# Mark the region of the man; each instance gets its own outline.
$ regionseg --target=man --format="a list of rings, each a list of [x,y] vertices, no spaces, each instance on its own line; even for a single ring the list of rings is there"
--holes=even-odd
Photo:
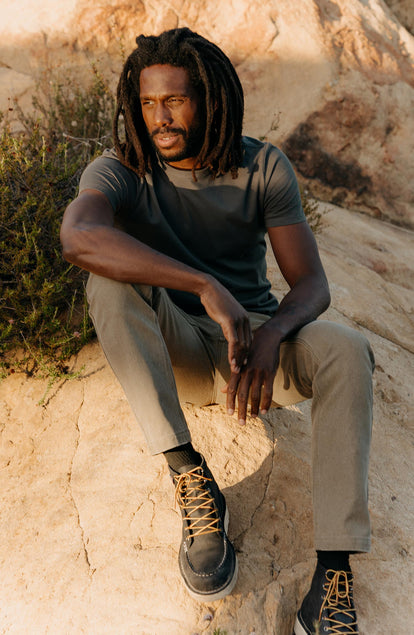
[[[216,601],[232,591],[237,579],[237,557],[227,536],[228,514],[225,500],[203,456],[194,448],[179,401],[202,405],[225,402],[230,416],[237,409],[239,424],[245,424],[248,406],[252,417],[266,413],[273,403],[285,405],[313,397],[313,485],[315,537],[318,561],[311,588],[298,613],[295,634],[312,633],[317,624],[328,633],[357,633],[348,553],[369,550],[370,530],[367,506],[367,477],[372,408],[372,353],[364,337],[346,327],[315,320],[329,305],[329,289],[311,230],[306,223],[294,174],[288,160],[276,147],[242,136],[243,94],[237,74],[225,54],[216,46],[188,29],[175,29],[154,37],[137,37],[137,48],[127,59],[119,81],[114,126],[115,150],[107,151],[86,169],[80,183],[80,195],[66,208],[61,235],[65,259],[91,272],[87,287],[90,310],[100,342],[144,432],[151,452],[165,454],[183,516],[183,534],[178,561],[184,582],[192,596],[202,601]],[[278,305],[266,276],[265,239],[266,230],[278,265],[291,289]],[[120,139],[121,119],[125,129],[125,140]]]

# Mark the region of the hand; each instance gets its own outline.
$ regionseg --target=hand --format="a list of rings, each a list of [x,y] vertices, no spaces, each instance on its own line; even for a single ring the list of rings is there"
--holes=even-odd
[[[241,369],[246,363],[252,340],[252,336],[249,317],[247,312],[226,288],[213,278],[206,287],[200,294],[200,299],[208,315],[221,326],[224,336],[228,343],[228,359],[232,374],[239,375]]]
[[[251,414],[254,418],[258,413],[265,414],[271,406],[273,391],[273,384],[279,362],[279,353],[281,338],[279,333],[266,322],[255,333],[246,364],[239,374],[232,372],[229,382],[224,390],[227,394],[227,410],[229,414],[234,414],[236,395],[238,400],[238,418],[241,425],[245,425],[249,395],[251,406]]]

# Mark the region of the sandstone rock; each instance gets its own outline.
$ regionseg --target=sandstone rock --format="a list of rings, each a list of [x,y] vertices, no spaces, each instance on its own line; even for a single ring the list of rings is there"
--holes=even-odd
[[[137,2],[126,0],[63,0],[57,4],[49,0],[15,0],[0,8],[0,66],[14,72],[3,76],[0,107],[11,94],[28,101],[26,78],[21,87],[16,77],[35,77],[46,65],[54,65],[63,74],[72,69],[80,81],[89,76],[90,63],[97,60],[115,85],[122,62],[122,51],[129,52],[138,33],[154,33],[177,26],[189,26],[221,45],[236,64],[246,91],[245,133],[262,136],[284,147],[296,166],[300,177],[317,196],[352,208],[363,210],[405,226],[413,226],[413,184],[414,39],[382,0],[367,2],[353,0],[262,0],[259,11],[251,0],[226,3],[216,0]],[[389,5],[407,25],[412,18],[411,5],[403,0],[389,0]]]
[[[414,8],[413,3],[409,0],[386,0],[386,3],[390,8],[403,26],[413,34],[414,34]]]
[[[337,78],[326,87],[324,105],[313,112],[284,139],[283,146],[312,191],[320,197],[370,212],[380,217],[390,218],[401,225],[412,225],[413,180],[404,176],[405,168],[400,170],[400,164],[410,165],[411,143],[403,139],[413,139],[414,125],[412,114],[414,107],[414,69],[412,55],[407,53],[412,47],[412,38],[394,22],[378,10],[376,17],[369,22],[363,12],[358,13],[343,5],[340,19],[325,26],[331,33],[331,37],[326,39],[336,60]]]
[[[38,404],[47,391],[47,380],[34,380],[15,373],[0,383],[0,528],[2,539],[0,543],[0,621],[3,633],[56,633],[172,635],[213,634],[219,627],[230,635],[291,635],[294,613],[306,589],[314,566],[310,466],[310,402],[291,408],[274,410],[259,420],[250,420],[243,429],[218,406],[200,409],[185,406],[195,445],[203,451],[227,497],[231,516],[230,533],[238,552],[241,573],[233,595],[212,605],[199,604],[189,598],[181,583],[177,563],[180,529],[179,513],[173,506],[173,489],[162,457],[150,457],[128,405],[97,344],[82,349],[72,368],[80,370],[80,379],[57,382],[46,395],[43,407]],[[410,474],[414,458],[412,371],[414,332],[412,318],[414,301],[412,232],[330,205],[318,241],[334,299],[326,317],[351,325],[369,337],[376,355],[374,428],[370,475],[370,502],[373,530],[373,552],[353,558],[361,635],[386,635],[412,632],[414,613],[411,590],[414,582],[413,539],[414,507]],[[278,296],[286,289],[274,264],[270,263],[269,274]]]

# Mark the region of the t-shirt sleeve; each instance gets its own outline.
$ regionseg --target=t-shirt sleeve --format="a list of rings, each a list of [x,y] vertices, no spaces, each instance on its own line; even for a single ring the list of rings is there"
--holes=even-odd
[[[293,224],[305,221],[306,219],[302,206],[300,192],[295,173],[289,161],[284,153],[274,146],[270,146],[267,158],[265,176],[264,219],[266,227],[272,227]]]
[[[115,214],[122,208],[127,207],[132,199],[137,193],[138,179],[134,173],[121,164],[112,151],[106,151],[104,154],[93,161],[86,168],[81,177],[79,185],[79,192],[86,189],[94,189],[99,191],[106,195],[112,206]]]

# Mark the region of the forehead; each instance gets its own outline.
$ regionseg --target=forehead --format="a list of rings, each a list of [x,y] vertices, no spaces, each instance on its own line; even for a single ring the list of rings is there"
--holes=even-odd
[[[167,64],[161,65],[153,65],[145,68],[141,71],[140,78],[140,91],[141,95],[171,95],[175,94],[191,96],[194,92],[189,76],[188,72],[185,68],[177,67]]]

